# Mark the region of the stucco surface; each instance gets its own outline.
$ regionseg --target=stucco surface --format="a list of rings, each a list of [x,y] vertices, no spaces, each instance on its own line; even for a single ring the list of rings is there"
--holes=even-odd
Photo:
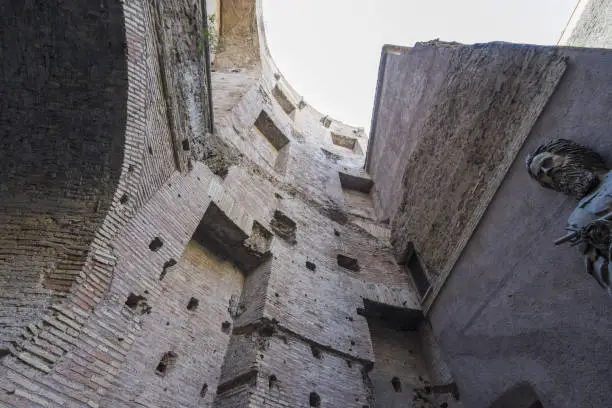
[[[383,212],[391,216],[392,240],[398,261],[402,260],[407,248],[413,244],[436,289],[436,280],[442,280],[453,264],[516,153],[564,72],[565,62],[555,49],[503,43],[476,44],[472,46],[433,42],[421,44],[398,54],[388,54],[381,95],[377,101],[379,115],[369,157],[369,169],[374,180],[377,202],[386,204]]]
[[[568,138],[594,148],[611,163],[612,155],[611,127],[612,90],[606,84],[612,83],[612,52],[567,48],[560,51],[568,60],[568,69],[519,153],[431,311],[430,319],[461,390],[464,403],[471,407],[487,407],[499,396],[521,383],[530,383],[545,407],[600,407],[609,404],[612,388],[606,376],[612,367],[612,360],[607,353],[612,344],[612,322],[609,311],[609,299],[597,284],[584,270],[577,249],[566,246],[556,247],[551,242],[563,235],[566,218],[576,203],[573,199],[542,188],[530,179],[524,167],[524,156],[541,143],[559,137]]]
[[[577,47],[608,48],[612,48],[612,0],[582,0],[585,4],[580,15],[574,23],[570,20],[571,28],[571,32],[567,34],[567,39],[562,39],[562,45],[567,45]]]

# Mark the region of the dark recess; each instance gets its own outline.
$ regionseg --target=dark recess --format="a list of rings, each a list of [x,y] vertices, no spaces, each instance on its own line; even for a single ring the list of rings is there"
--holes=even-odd
[[[162,241],[159,237],[155,237],[151,242],[149,245],[149,249],[152,251],[156,252],[157,251],[163,246],[163,242]]]
[[[309,396],[309,405],[312,407],[320,407],[321,403],[321,399],[319,395],[315,392],[311,392]]]
[[[173,258],[170,259],[164,263],[162,272],[161,273],[159,279],[160,281],[163,280],[167,273],[169,268],[176,265],[177,263],[177,261]]]
[[[364,308],[358,308],[356,313],[369,319],[376,319],[383,323],[383,325],[394,330],[413,331],[418,330],[419,325],[424,321],[424,316],[421,310],[414,309],[402,308],[378,302],[372,301],[368,299],[363,299]]]
[[[189,300],[187,307],[188,310],[190,311],[194,311],[198,308],[199,304],[199,300],[193,297]]]
[[[296,223],[282,212],[278,210],[275,210],[273,218],[270,223],[270,226],[276,235],[282,239],[293,245],[297,244],[296,243],[296,230],[297,228]]]
[[[148,305],[147,300],[144,296],[136,295],[134,293],[130,293],[125,303],[126,306],[135,312],[141,314],[141,315],[150,313],[152,308]]]
[[[204,247],[208,249],[221,259],[230,261],[246,275],[271,258],[271,254],[269,250],[260,250],[255,247],[249,245],[248,235],[243,231],[214,203],[211,202],[192,237],[197,242]]]
[[[277,384],[277,377],[273,374],[269,376],[269,389],[270,389],[274,388]]]
[[[357,273],[360,269],[357,259],[353,258],[341,254],[337,254],[337,261],[338,265],[344,268],[351,270]]]
[[[391,383],[395,392],[401,392],[402,390],[401,382],[400,381],[398,377],[393,377],[391,381]]]
[[[429,280],[417,254],[412,241],[408,245],[402,264],[408,269],[408,270],[414,282],[421,297],[425,296],[429,290],[431,286]]]
[[[176,353],[169,351],[163,355],[161,359],[156,368],[156,374],[161,376],[165,376],[175,365],[178,357]]]
[[[230,332],[231,324],[229,321],[224,321],[222,324],[222,331],[227,334],[228,333]]]

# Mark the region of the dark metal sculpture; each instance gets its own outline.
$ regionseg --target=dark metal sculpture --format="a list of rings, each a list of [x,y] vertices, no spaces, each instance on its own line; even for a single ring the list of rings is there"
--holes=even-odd
[[[555,245],[568,242],[577,247],[583,255],[586,269],[608,293],[612,297],[612,287],[611,283],[612,267],[610,260],[612,256],[611,236],[612,232],[612,174],[599,154],[588,148],[569,140],[559,139],[543,145],[527,156],[526,164],[529,174],[543,186],[580,199],[577,206],[568,218],[567,235],[555,241]]]

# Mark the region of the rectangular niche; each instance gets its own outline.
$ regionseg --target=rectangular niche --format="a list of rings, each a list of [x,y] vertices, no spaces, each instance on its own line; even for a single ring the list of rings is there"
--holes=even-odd
[[[354,272],[358,272],[360,271],[360,267],[356,258],[353,258],[342,254],[338,254],[337,257],[337,261],[338,265],[346,269],[350,270]]]
[[[427,295],[431,288],[431,285],[428,277],[422,265],[414,247],[413,243],[409,243],[404,257],[403,264],[408,270],[422,299]]]
[[[289,152],[289,138],[277,127],[269,116],[265,111],[261,111],[254,124],[255,132],[262,137],[258,140],[254,140],[255,146],[258,151],[265,161],[278,172],[284,173],[286,170]]]
[[[360,192],[364,194],[370,194],[373,184],[372,179],[365,177],[361,177],[342,172],[339,172],[339,176],[341,185],[343,189],[354,190]]]
[[[370,178],[353,175],[347,173],[339,172],[339,178],[342,189],[345,208],[347,212],[364,217],[372,219],[374,218],[374,208],[372,198],[370,193],[373,186],[373,182]]]
[[[293,118],[293,113],[295,112],[296,108],[289,100],[279,87],[276,85],[272,90],[272,94],[283,110],[287,115]]]
[[[364,298],[363,301],[364,307],[356,309],[358,314],[369,319],[379,319],[380,323],[386,327],[394,330],[407,331],[417,331],[420,325],[425,319],[421,310],[399,307],[387,304]]]
[[[358,309],[357,313],[366,317],[374,359],[376,363],[367,374],[369,381],[377,406],[384,407],[399,407],[422,406],[418,404],[410,404],[412,398],[417,392],[432,398],[430,385],[427,392],[423,388],[429,381],[429,375],[421,344],[421,337],[418,328],[424,318],[421,311],[400,308],[364,299],[364,307]],[[435,406],[428,404],[424,406]]]
[[[363,155],[363,152],[356,138],[338,134],[331,131],[331,136],[333,144],[340,147],[348,150],[355,154]]]
[[[240,271],[246,275],[257,268],[263,263],[271,257],[269,250],[272,233],[255,221],[253,225],[251,235],[248,235],[226,215],[226,213],[213,202],[211,202],[192,237],[198,244],[206,248],[219,258],[233,263]]]
[[[273,218],[270,223],[271,227],[277,236],[284,240],[292,245],[296,245],[296,233],[297,225],[294,221],[279,210],[275,210]]]
[[[280,150],[288,144],[289,140],[275,124],[266,112],[262,111],[256,120],[254,126],[268,141],[277,151]]]

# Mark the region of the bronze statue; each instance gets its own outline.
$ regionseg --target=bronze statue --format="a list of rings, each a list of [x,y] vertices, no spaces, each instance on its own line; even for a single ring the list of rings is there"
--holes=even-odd
[[[586,269],[608,293],[612,297],[612,287],[610,277],[612,273],[612,266],[610,262],[612,255],[611,235],[612,231],[612,174],[599,154],[570,140],[559,139],[540,146],[532,153],[527,156],[526,163],[529,175],[543,186],[580,199],[579,203],[569,217],[566,229],[571,232],[554,242],[557,245],[568,242],[577,247],[583,255]]]

